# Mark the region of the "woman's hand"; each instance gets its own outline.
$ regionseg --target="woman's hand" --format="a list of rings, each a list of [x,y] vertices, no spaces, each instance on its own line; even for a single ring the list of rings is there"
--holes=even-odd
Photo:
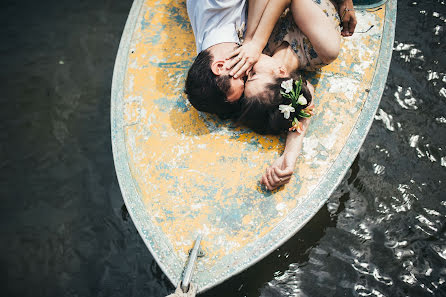
[[[267,189],[271,191],[282,185],[287,184],[290,180],[294,170],[296,163],[298,157],[301,151],[304,137],[308,128],[311,118],[303,118],[302,121],[302,133],[292,132],[288,134],[284,152],[279,158],[275,160],[271,166],[267,168],[260,181],[261,184],[265,185]],[[313,89],[311,85],[310,91],[313,95]]]
[[[290,180],[295,167],[296,158],[290,154],[284,154],[272,163],[274,164],[267,168],[260,181],[261,184],[265,185],[267,189],[271,191],[282,185],[287,184]]]
[[[355,11],[353,5],[353,1],[351,0],[344,0],[344,1],[338,4],[338,9],[339,15],[341,19],[342,28],[341,35],[345,37],[352,36],[355,30],[355,29],[357,22]]]
[[[246,42],[241,46],[233,51],[226,59],[233,59],[228,63],[227,69],[231,69],[229,74],[235,78],[237,78],[246,75],[251,70],[253,66],[258,60],[262,51],[262,49],[255,41],[251,40]]]

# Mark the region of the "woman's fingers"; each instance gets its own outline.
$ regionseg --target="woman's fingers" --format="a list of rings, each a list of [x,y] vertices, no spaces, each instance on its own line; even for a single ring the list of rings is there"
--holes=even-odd
[[[267,169],[267,173],[268,179],[270,183],[270,185],[274,186],[278,184],[282,181],[281,178],[276,175],[273,168],[271,168],[271,167]]]
[[[262,176],[261,180],[261,184],[265,185],[266,188],[271,191],[275,189],[278,185],[280,182],[279,178],[273,178],[272,174],[271,176],[272,170],[271,168],[267,168],[265,172]]]
[[[282,169],[275,167],[274,170],[276,175],[280,178],[284,179],[289,178],[287,179],[291,178],[291,177],[293,173],[293,168],[291,166],[287,166],[286,168],[282,170]]]
[[[277,173],[277,168],[273,168],[271,171],[272,178],[273,178],[275,182],[272,186],[276,187],[275,188],[285,184],[289,182],[291,178],[291,175],[282,176],[280,177]]]
[[[237,47],[236,49],[232,51],[226,59],[226,60],[230,60],[232,58],[236,56],[240,53],[241,49],[241,47]]]
[[[252,68],[252,63],[246,62],[242,67],[233,77],[236,78],[247,75]],[[249,61],[249,60],[250,59],[246,60]]]
[[[289,176],[285,178],[281,178],[275,177],[277,178],[275,182],[273,177],[267,173],[265,173],[262,177],[260,181],[261,184],[265,185],[266,188],[271,191],[282,185],[283,185],[289,182],[291,178],[291,176]]]
[[[273,190],[274,189],[274,185],[275,183],[271,176],[271,172],[270,168],[267,168],[265,175],[268,182],[269,187],[268,188],[269,190]]]
[[[244,54],[238,54],[238,56],[234,57],[230,62],[229,60],[227,67],[226,65],[226,69],[231,69],[232,67],[231,74],[234,68],[238,63],[239,65],[242,60],[243,62],[243,57],[242,55]]]
[[[268,167],[265,171],[260,180],[261,184],[265,185],[266,188],[271,191],[282,185],[289,183],[293,173],[294,169],[294,163],[281,157],[281,158],[275,161],[272,166]]]
[[[268,190],[272,190],[272,188],[268,181],[267,176],[266,178],[266,173],[262,176],[261,180],[261,184],[265,185],[265,186]]]
[[[267,169],[265,173],[262,177],[262,184],[264,184],[268,189],[269,190],[273,190],[280,186],[285,184],[289,182],[291,178],[291,175],[285,175],[279,176],[277,173],[278,168],[277,167],[271,168],[271,167]]]
[[[241,61],[243,60],[242,54],[238,54],[238,55],[233,58],[233,59],[229,61],[226,67],[227,69],[231,69],[232,68]]]
[[[260,56],[262,49],[253,41],[249,41],[233,51],[232,52],[229,57],[233,59],[227,63],[226,68],[230,70],[229,74],[235,78],[241,77],[245,75],[252,67],[256,63]]]
[[[278,168],[274,168],[274,173],[280,181],[282,183],[287,183],[291,179],[293,171],[292,170],[284,172]]]
[[[234,67],[232,67],[231,72],[230,70],[229,75],[234,76],[232,77],[236,78],[240,75],[236,75],[240,72],[241,74],[241,70],[245,65],[247,60],[246,57],[242,57]]]

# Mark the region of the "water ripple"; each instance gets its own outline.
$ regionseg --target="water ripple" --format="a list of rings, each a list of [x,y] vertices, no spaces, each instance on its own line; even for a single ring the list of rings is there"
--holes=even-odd
[[[393,116],[389,114],[387,114],[384,110],[380,108],[375,116],[375,120],[378,120],[383,122],[387,130],[391,131],[395,131],[395,129],[393,123]]]
[[[419,108],[416,105],[417,101],[418,100],[413,97],[413,95],[411,87],[406,88],[408,89],[403,89],[403,87],[399,86],[398,85],[397,92],[394,93],[395,98],[400,106],[405,109],[410,109],[415,110]]]

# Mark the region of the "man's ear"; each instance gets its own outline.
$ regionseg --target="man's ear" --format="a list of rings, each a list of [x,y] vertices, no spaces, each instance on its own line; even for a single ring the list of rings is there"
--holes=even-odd
[[[225,61],[223,60],[216,60],[218,61],[213,61],[211,65],[211,69],[213,73],[217,76],[219,76],[223,73],[224,69]]]
[[[289,76],[289,73],[285,66],[280,66],[278,69],[278,75],[280,78],[284,78]]]

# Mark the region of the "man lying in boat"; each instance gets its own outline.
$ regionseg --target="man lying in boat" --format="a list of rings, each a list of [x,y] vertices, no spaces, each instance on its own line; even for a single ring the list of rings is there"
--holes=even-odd
[[[313,106],[313,87],[296,73],[298,69],[312,69],[331,63],[339,53],[340,36],[339,31],[339,17],[335,7],[329,0],[301,0],[249,1],[248,20],[244,44],[239,47],[241,33],[245,19],[246,1],[242,0],[202,2],[189,0],[186,5],[196,41],[198,55],[188,73],[185,89],[190,102],[198,110],[213,113],[225,118],[230,117],[237,118],[239,122],[262,134],[275,134],[288,133],[284,152],[266,171],[260,182],[271,190],[289,182],[312,114]],[[353,33],[356,22],[354,14],[352,0],[345,0],[337,6],[344,16],[344,21],[342,35],[348,36]],[[239,100],[244,91],[245,97]],[[263,49],[268,55],[261,54]]]

